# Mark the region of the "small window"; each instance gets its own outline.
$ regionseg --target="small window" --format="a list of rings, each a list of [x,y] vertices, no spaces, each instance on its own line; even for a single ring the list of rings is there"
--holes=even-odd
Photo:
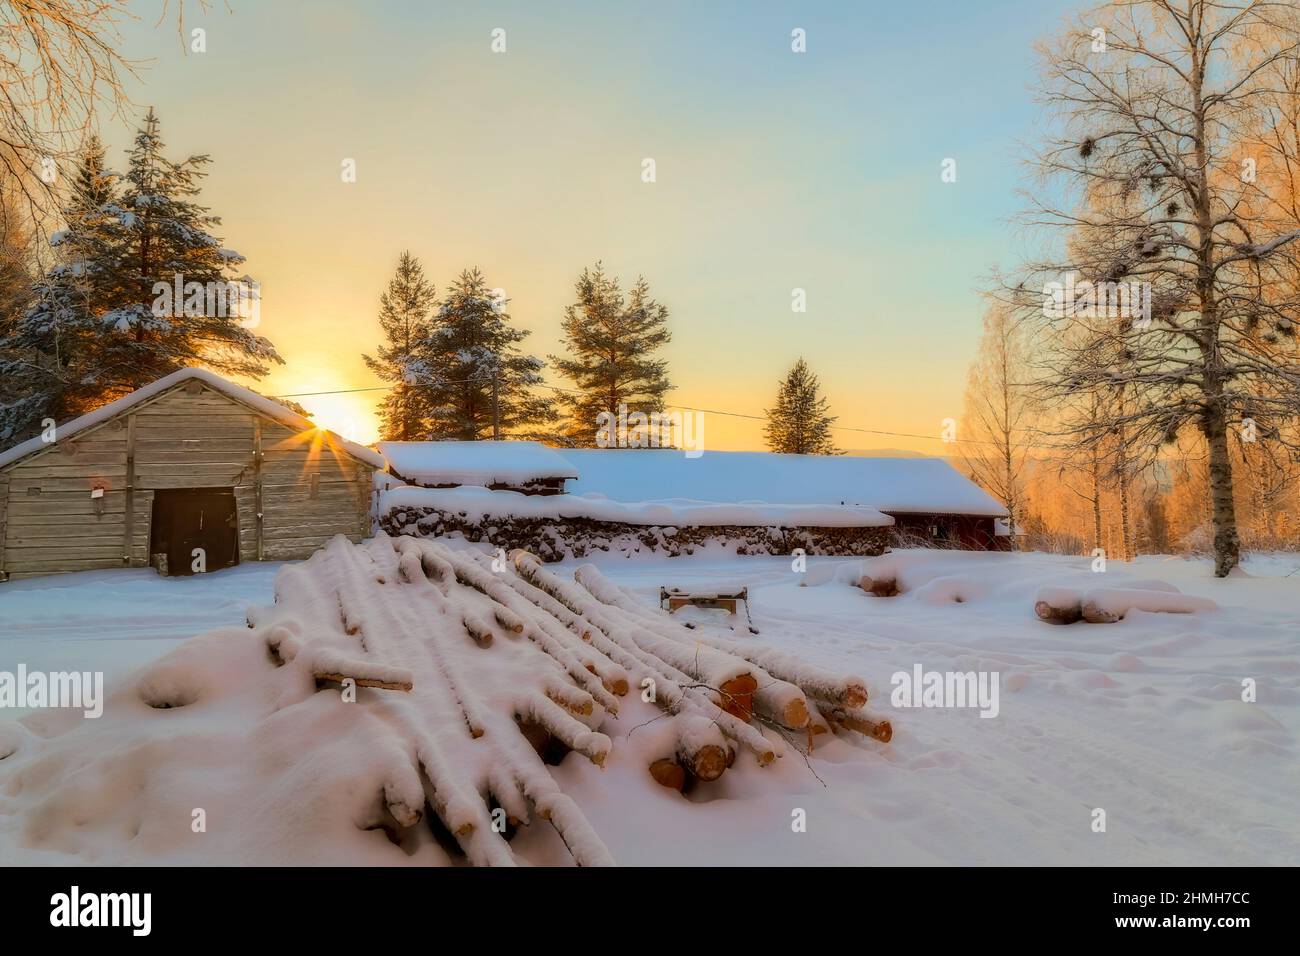
[[[313,473],[310,477],[310,485],[309,498],[316,499],[319,497],[319,481],[320,475],[317,473]]]
[[[41,488],[38,486],[28,486],[27,491],[28,496],[40,496],[41,492]]]

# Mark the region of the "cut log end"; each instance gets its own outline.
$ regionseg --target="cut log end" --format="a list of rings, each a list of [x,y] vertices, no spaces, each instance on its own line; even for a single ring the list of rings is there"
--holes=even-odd
[[[1058,624],[1068,624],[1075,623],[1083,617],[1082,610],[1079,606],[1061,606],[1053,605],[1047,601],[1040,600],[1035,603],[1035,613],[1039,619],[1049,623]]]
[[[649,772],[652,778],[660,785],[680,792],[684,789],[686,782],[686,770],[673,760],[667,758],[656,760],[649,765]]]
[[[1085,601],[1081,608],[1081,616],[1086,622],[1096,624],[1104,624],[1115,623],[1123,618],[1123,614],[1101,607],[1093,601]]]
[[[489,648],[493,641],[493,634],[486,626],[468,618],[463,619],[463,625],[466,631],[479,647],[484,648]]]
[[[877,597],[890,597],[897,596],[900,592],[895,578],[874,578],[864,575],[859,581],[859,588]]]
[[[839,711],[834,716],[834,720],[841,726],[874,739],[883,743],[888,743],[892,738],[892,724],[887,720],[875,721],[863,716],[849,714]]]
[[[716,703],[725,712],[739,719],[747,722],[752,718],[754,710],[753,695],[758,686],[756,678],[749,674],[742,674],[721,684]]]
[[[865,685],[855,681],[845,683],[841,693],[840,702],[844,707],[851,709],[859,708],[866,704],[869,695]]]
[[[717,745],[706,745],[697,749],[691,756],[690,771],[702,781],[712,781],[718,779],[727,768],[728,762],[727,748]]]
[[[786,704],[781,713],[781,721],[784,726],[793,729],[801,729],[808,725],[810,718],[809,710],[804,700],[796,698]]]

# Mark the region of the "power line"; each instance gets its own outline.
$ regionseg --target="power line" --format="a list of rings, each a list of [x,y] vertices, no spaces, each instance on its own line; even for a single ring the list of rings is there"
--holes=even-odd
[[[996,445],[1000,443],[957,438],[947,439],[939,436],[874,429],[855,426],[831,425],[831,429],[891,437],[901,437],[952,443]],[[378,386],[287,394],[270,397],[282,399],[288,399],[391,390],[395,385]],[[753,414],[668,403],[667,408],[760,421],[767,421],[766,416]],[[534,387],[560,392],[582,394],[581,390],[552,385],[541,384]],[[448,381],[446,384],[465,384],[478,379]]]

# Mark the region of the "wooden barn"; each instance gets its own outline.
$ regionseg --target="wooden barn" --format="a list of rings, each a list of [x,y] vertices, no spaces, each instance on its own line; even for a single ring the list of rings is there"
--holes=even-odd
[[[384,465],[378,454],[321,429],[288,408],[202,369],[182,369],[99,409],[0,454],[0,579],[91,569],[153,566],[166,575],[212,571],[246,561],[305,558],[339,533],[356,542],[369,534],[373,473]]]

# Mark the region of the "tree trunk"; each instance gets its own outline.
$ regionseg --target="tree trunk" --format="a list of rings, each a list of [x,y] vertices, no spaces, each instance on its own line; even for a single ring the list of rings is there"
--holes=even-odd
[[[1209,470],[1215,562],[1215,577],[1226,577],[1240,562],[1240,548],[1234,503],[1232,466],[1227,437],[1227,425],[1222,407],[1213,407],[1207,412],[1203,429],[1209,452]]]
[[[1092,497],[1094,525],[1094,549],[1102,549],[1102,525],[1100,467],[1099,453],[1094,445],[1092,452],[1092,466],[1091,473],[1093,485],[1093,493]]]
[[[1129,485],[1127,471],[1127,461],[1123,445],[1123,436],[1121,431],[1119,451],[1119,481],[1121,544],[1122,557],[1125,562],[1129,562],[1133,560],[1132,537],[1129,506]]]

